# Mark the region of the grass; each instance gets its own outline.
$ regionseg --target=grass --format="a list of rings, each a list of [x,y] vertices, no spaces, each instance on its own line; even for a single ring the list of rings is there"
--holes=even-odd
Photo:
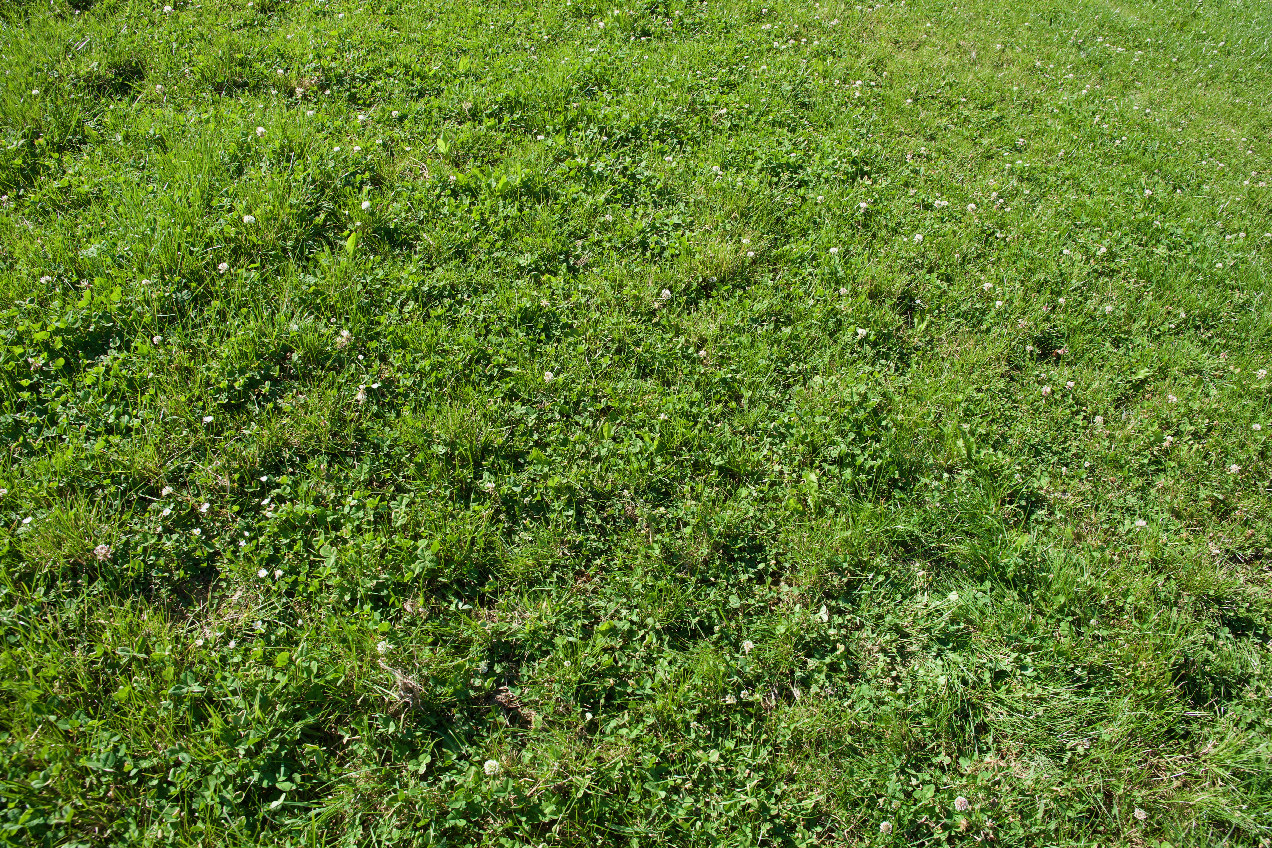
[[[0,10],[0,421],[0,832],[15,845],[1171,845],[1272,845],[1272,452],[1272,384],[1269,6],[1156,0],[909,2],[498,2],[10,0]]]

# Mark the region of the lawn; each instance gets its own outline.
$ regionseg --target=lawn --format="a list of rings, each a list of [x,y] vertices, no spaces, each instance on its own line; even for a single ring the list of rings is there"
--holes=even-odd
[[[0,842],[25,846],[1169,846],[1272,846],[1272,105],[1272,5],[1244,0],[1078,0],[911,2],[433,0],[4,0],[0,23]]]

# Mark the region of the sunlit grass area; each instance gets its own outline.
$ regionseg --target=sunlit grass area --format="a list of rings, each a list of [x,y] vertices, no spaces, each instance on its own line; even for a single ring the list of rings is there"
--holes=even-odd
[[[818,3],[379,2],[12,0],[0,6],[0,829],[12,845],[770,846],[871,845],[1272,845],[1271,340],[1270,336],[1272,7],[1254,2]]]

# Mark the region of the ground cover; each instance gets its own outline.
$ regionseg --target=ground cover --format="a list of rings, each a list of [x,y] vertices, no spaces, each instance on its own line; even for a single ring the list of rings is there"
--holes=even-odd
[[[0,6],[0,698],[1,833],[18,845],[946,845],[1268,845],[1272,837],[1272,582],[1267,429],[1271,425],[1269,6],[1253,2],[906,2],[532,3],[18,0]]]

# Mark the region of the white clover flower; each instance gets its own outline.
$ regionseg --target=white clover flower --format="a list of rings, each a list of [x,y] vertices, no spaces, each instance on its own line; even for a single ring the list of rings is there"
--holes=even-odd
[[[1135,807],[1133,813],[1134,818],[1140,821],[1144,821],[1148,815],[1146,811],[1139,807]]]
[[[956,811],[961,812],[967,811],[970,807],[969,801],[964,796],[959,796],[955,799],[954,806]]]
[[[1173,435],[1166,435],[1162,444],[1166,447],[1170,447],[1174,440]]]
[[[842,296],[846,296],[848,293],[848,289],[847,291],[846,287],[841,287],[839,290],[839,294]]]
[[[1043,386],[1041,390],[1041,394],[1045,397],[1045,396],[1049,396],[1052,394],[1052,390],[1050,386]]]
[[[202,423],[207,424],[211,423],[214,419],[212,415],[207,415],[202,417]]]
[[[544,382],[551,382],[554,378],[554,374],[550,371],[546,371],[544,374]]]
[[[496,488],[496,484],[492,481],[488,481],[484,484],[484,488],[489,492],[493,492]]]
[[[161,491],[161,496],[166,496],[172,494],[173,490],[171,486],[165,486]]]
[[[1075,382],[1073,381],[1069,381],[1065,383],[1065,388],[1070,390],[1074,388],[1075,386]]]
[[[1262,428],[1260,423],[1255,423],[1251,425],[1251,429],[1256,432],[1261,431]]]
[[[170,5],[166,5],[163,7],[163,11],[165,14],[170,13],[173,11],[173,7]]]
[[[882,821],[879,825],[879,833],[882,835],[888,835],[892,833],[893,829],[892,823],[888,821]]]
[[[255,217],[249,214],[248,215],[244,215],[242,219],[243,223],[247,225],[254,224],[256,221]]]
[[[916,244],[922,242],[924,238],[923,234],[919,233],[916,233],[913,238],[913,240]]]
[[[1172,394],[1168,394],[1167,399],[1168,403],[1172,404],[1177,403],[1177,397]]]
[[[268,570],[262,567],[258,570],[257,575],[259,578],[263,579],[267,578],[268,574]]]
[[[361,203],[361,207],[363,211],[367,211],[371,209],[371,203],[369,200],[365,200]]]
[[[39,279],[40,284],[44,285],[52,282],[54,278],[49,275],[44,275]]]
[[[1111,314],[1115,308],[1111,305],[1105,305],[1104,310],[1106,314]]]
[[[660,295],[663,300],[671,299],[672,295],[670,289],[663,289]]]
[[[1228,473],[1233,474],[1238,474],[1241,470],[1241,466],[1235,463],[1228,466]]]
[[[750,640],[745,640],[742,644],[742,649],[744,652],[744,654],[748,654],[755,648],[754,643]]]
[[[259,126],[256,129],[256,133],[258,137],[263,137],[266,133],[265,127]]]
[[[1147,521],[1143,519],[1137,519],[1134,523],[1137,528],[1143,528],[1147,526]]]
[[[975,212],[977,208],[974,203],[969,203],[967,206],[967,212]]]
[[[483,770],[487,776],[494,776],[498,774],[502,771],[502,767],[498,761],[491,759],[483,763]]]
[[[28,525],[32,522],[33,518],[29,516],[22,519],[22,525]]]
[[[381,640],[383,641],[378,642],[376,646],[377,652],[382,655],[386,654],[390,650],[391,646],[389,642],[385,640]]]
[[[94,557],[99,561],[103,562],[109,560],[112,554],[112,550],[111,547],[105,544],[99,544],[94,548],[93,553]]]
[[[162,336],[158,335],[152,336],[152,344],[159,345],[162,341]]]
[[[1102,416],[1097,415],[1093,419],[1093,423],[1097,426],[1103,426],[1104,420]]]
[[[839,250],[839,247],[831,247],[828,252],[832,255],[838,254]]]
[[[698,351],[699,358],[704,359],[707,357],[707,353],[705,349],[703,349]]]
[[[1268,373],[1267,369],[1260,368],[1256,373],[1257,379],[1261,380],[1265,379]]]
[[[1107,248],[1106,247],[1101,245],[1098,249],[1097,251],[1097,255],[1102,255],[1107,252]]]
[[[1001,308],[1005,302],[1001,300],[996,300],[995,303],[995,307],[997,308]]]
[[[985,291],[991,291],[994,287],[992,282],[987,282],[982,285],[982,289]]]
[[[856,329],[856,335],[858,339],[862,339],[866,337],[868,331],[866,328],[858,327]]]

